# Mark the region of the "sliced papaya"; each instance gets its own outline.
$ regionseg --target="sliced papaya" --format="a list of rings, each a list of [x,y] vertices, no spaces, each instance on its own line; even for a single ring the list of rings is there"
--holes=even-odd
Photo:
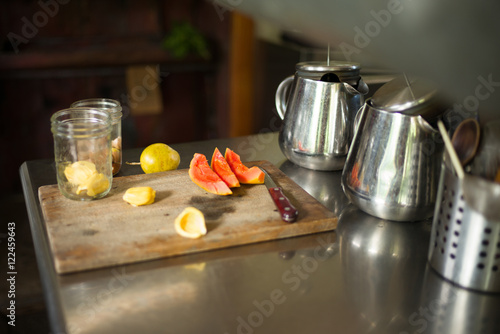
[[[254,166],[250,168],[244,165],[241,161],[240,156],[233,151],[226,147],[225,158],[231,169],[236,176],[239,182],[243,184],[260,184],[264,183],[264,179],[265,175],[260,168]]]
[[[232,192],[227,185],[210,167],[206,158],[204,154],[195,153],[190,163],[190,167],[188,172],[190,177],[192,181],[200,187],[208,192],[219,195],[227,195],[232,194]]]
[[[232,171],[229,165],[223,156],[216,147],[212,156],[211,165],[212,170],[227,184],[229,188],[238,187],[240,186],[238,179]]]

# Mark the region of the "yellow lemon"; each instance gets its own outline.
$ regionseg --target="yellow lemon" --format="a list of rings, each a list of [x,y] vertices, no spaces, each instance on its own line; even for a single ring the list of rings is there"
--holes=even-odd
[[[201,211],[193,207],[187,207],[176,217],[175,222],[175,229],[178,234],[184,237],[193,239],[201,237],[207,233],[204,216]]]
[[[160,143],[156,143],[150,145],[142,151],[140,158],[140,163],[141,167],[146,174],[159,172],[178,169],[177,168],[180,162],[180,157],[179,153],[166,144]]]

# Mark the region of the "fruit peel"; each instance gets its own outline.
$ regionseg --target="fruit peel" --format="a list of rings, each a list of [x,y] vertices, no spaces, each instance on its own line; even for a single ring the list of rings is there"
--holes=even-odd
[[[178,234],[183,237],[194,239],[199,238],[207,233],[204,215],[201,211],[194,207],[186,207],[176,218],[174,223],[175,229]]]

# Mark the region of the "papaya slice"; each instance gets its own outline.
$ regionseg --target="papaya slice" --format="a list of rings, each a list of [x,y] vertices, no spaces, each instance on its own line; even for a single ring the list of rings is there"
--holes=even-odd
[[[241,161],[240,156],[228,148],[226,148],[225,154],[225,158],[231,169],[236,176],[238,180],[241,184],[260,184],[264,183],[264,179],[265,175],[260,168],[254,166],[250,168],[246,167]]]
[[[212,170],[227,184],[229,188],[238,187],[240,186],[238,179],[232,171],[229,165],[223,156],[216,147],[212,156],[211,165]]]
[[[219,195],[227,195],[232,194],[232,192],[225,182],[211,169],[206,158],[204,154],[195,153],[190,163],[190,167],[188,173],[192,181],[197,185],[208,192]]]

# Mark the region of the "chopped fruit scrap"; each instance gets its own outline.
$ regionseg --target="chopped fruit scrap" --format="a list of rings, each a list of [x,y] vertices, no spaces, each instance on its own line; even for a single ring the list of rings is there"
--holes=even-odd
[[[189,238],[199,238],[207,233],[204,216],[201,211],[193,207],[187,207],[176,217],[175,222],[175,229],[178,234],[184,237]]]
[[[91,177],[90,177],[86,185],[87,195],[92,197],[103,192],[107,190],[109,186],[109,180],[104,174],[95,172]]]
[[[87,196],[95,196],[107,190],[110,185],[108,178],[102,173],[98,173],[94,163],[87,161],[77,161],[66,167],[64,173],[69,182],[75,186],[77,186],[76,192],[77,196],[81,194],[85,191],[87,191]]]
[[[156,192],[150,187],[134,187],[128,189],[123,196],[123,200],[132,205],[133,206],[137,206],[148,205],[154,203]]]
[[[65,168],[64,173],[69,182],[74,185],[81,185],[86,183],[93,173],[97,173],[96,169],[95,164],[89,161],[77,161]]]
[[[227,195],[232,194],[232,192],[225,182],[211,169],[206,158],[203,154],[195,153],[190,163],[189,174],[192,181],[200,187],[208,192],[219,195]]]
[[[246,167],[241,161],[240,156],[228,148],[226,148],[225,154],[225,158],[231,169],[236,176],[239,182],[243,184],[260,184],[264,183],[264,179],[265,175],[258,167],[254,166],[250,168]]]
[[[211,165],[212,170],[227,184],[229,188],[238,187],[240,186],[238,179],[232,171],[229,165],[223,156],[216,147],[212,156]]]

